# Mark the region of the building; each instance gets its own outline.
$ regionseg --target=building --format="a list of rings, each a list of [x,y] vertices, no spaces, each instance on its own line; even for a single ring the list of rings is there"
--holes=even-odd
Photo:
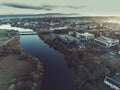
[[[78,41],[76,38],[75,38],[69,35],[68,35],[64,34],[66,35],[60,35],[56,36],[56,39],[63,43],[63,44],[69,46],[67,47],[72,48],[80,45],[79,39]]]
[[[94,39],[94,42],[99,45],[104,47],[108,47],[108,48],[112,46],[114,46],[118,44],[119,44],[119,40],[118,39],[114,39],[103,36],[100,36],[102,37],[98,37],[97,39]]]
[[[70,31],[69,30],[68,35],[72,36],[76,34],[76,31]]]
[[[116,90],[120,90],[120,70],[118,69],[117,69],[115,74],[110,77],[106,76],[104,80],[104,83],[109,86],[113,89]]]
[[[88,32],[84,33],[78,33],[77,31],[76,36],[76,38],[80,40],[85,40],[94,39],[95,36],[93,35],[95,34],[87,33]]]
[[[106,76],[104,80],[104,83],[109,86],[113,89],[118,90],[120,90],[120,82],[113,79],[107,76]]]
[[[68,27],[66,26],[62,26],[64,27],[50,27],[49,30],[59,30],[68,29]]]

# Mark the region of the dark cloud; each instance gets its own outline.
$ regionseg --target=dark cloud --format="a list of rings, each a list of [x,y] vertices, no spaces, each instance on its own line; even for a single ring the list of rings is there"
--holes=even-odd
[[[65,7],[73,9],[79,9],[86,8],[86,6],[65,6]]]
[[[47,11],[54,9],[56,6],[45,5],[41,6],[33,6],[21,4],[13,3],[2,3],[2,6],[4,6],[16,8],[24,9],[28,9],[41,10],[49,10]]]
[[[13,3],[3,3],[0,5],[4,6],[16,8],[24,9],[28,9],[41,10],[45,10],[49,11],[54,9],[57,8],[67,8],[74,9],[85,8],[87,6],[65,6],[55,5],[57,6],[53,5],[48,5],[36,6],[32,6],[23,4]]]

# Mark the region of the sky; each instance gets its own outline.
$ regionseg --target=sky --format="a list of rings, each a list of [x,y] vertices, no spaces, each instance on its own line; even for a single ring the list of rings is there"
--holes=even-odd
[[[120,16],[120,0],[0,0],[0,15],[18,14],[36,14],[53,13],[78,13],[83,16],[90,16],[88,15],[93,16]]]

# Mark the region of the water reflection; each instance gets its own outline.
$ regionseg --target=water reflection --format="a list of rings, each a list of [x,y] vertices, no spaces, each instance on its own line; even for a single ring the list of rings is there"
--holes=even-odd
[[[63,55],[57,51],[52,48],[50,48],[48,44],[44,43],[44,41],[43,41],[36,35],[21,35],[20,38],[20,44],[21,48],[23,48],[30,52],[32,55],[40,59],[44,66],[45,70],[45,74],[42,87],[42,90],[74,90],[73,82],[72,77],[72,75],[70,71],[67,66],[66,62]],[[18,30],[19,32],[22,31],[32,31],[34,30],[28,29],[19,28],[15,27],[11,27],[11,25],[2,25],[1,24],[0,29],[9,29]]]

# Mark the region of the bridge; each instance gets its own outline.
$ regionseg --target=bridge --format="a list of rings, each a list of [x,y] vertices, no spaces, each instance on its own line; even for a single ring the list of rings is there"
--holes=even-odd
[[[37,35],[37,32],[31,31],[21,31],[23,32],[19,32],[18,35]]]

